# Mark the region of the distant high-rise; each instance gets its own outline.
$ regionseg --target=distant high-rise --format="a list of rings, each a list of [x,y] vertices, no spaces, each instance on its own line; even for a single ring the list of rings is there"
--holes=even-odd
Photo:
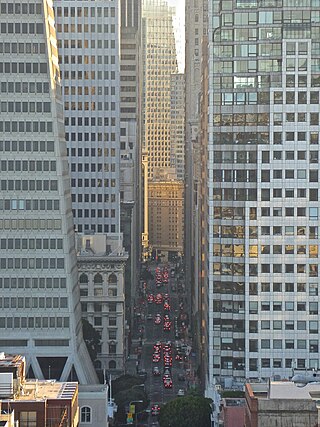
[[[120,110],[120,94],[119,90],[120,68],[120,33],[119,2],[98,0],[93,2],[84,1],[56,0],[55,5],[57,24],[57,33],[63,90],[65,121],[69,163],[71,173],[72,203],[75,224],[78,232],[118,233],[120,229]]]
[[[209,289],[208,331],[209,373],[226,384],[231,384],[230,377],[234,381],[269,377],[288,378],[294,368],[319,368],[319,242],[318,238],[319,216],[319,102],[320,72],[319,26],[320,1],[302,0],[251,0],[217,1],[209,1],[209,74],[207,218],[207,281]]]
[[[183,73],[171,74],[171,125],[170,129],[171,151],[171,164],[175,169],[178,180],[184,181],[185,173],[185,76]]]
[[[1,249],[0,262],[1,313],[0,318],[0,348],[8,353],[25,355],[30,369],[29,374],[41,378],[79,379],[80,383],[95,383],[96,376],[82,336],[78,279],[75,250],[70,187],[63,121],[63,108],[60,99],[60,80],[53,8],[50,0],[2,3],[0,9],[1,30],[0,41],[2,56],[0,79],[1,101],[0,144],[1,159],[0,216]]]
[[[144,67],[143,74],[144,83],[143,102],[143,139],[144,147],[147,151],[149,160],[148,176],[151,180],[154,172],[158,168],[166,168],[171,166],[171,141],[170,137],[171,115],[171,94],[170,90],[171,74],[177,73],[177,62],[173,24],[172,20],[174,11],[174,8],[168,6],[167,2],[163,0],[144,0],[142,14],[143,24],[142,30]]]

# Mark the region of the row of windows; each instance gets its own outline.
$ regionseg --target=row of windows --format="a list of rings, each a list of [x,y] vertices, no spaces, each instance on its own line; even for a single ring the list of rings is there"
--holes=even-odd
[[[110,77],[109,75],[109,71],[97,71],[97,73],[94,71],[84,71],[84,72],[80,70],[81,71],[64,71],[62,75],[62,70],[61,73],[61,78],[64,80],[70,80],[68,79],[75,80],[89,80],[91,81],[96,79],[101,80],[115,80],[116,78],[116,72],[114,71],[110,71]]]
[[[78,126],[76,127],[85,126],[107,126],[111,125],[112,126],[116,126],[116,117],[110,116],[112,117],[66,117],[65,120],[65,125],[68,126]]]
[[[39,152],[54,152],[54,141],[0,141],[0,151],[11,152],[34,152],[32,153]],[[51,164],[52,166],[52,161]]]
[[[24,121],[0,121],[0,132],[11,133],[52,133],[53,125],[52,127],[52,122]],[[0,149],[1,152],[1,146]],[[0,143],[1,145],[1,140]]]
[[[68,308],[68,298],[66,297],[24,297],[0,297],[0,308],[33,308],[53,308],[57,309],[62,308]]]
[[[52,160],[53,161],[31,160],[0,160],[0,171],[4,172],[8,172],[13,171],[11,172],[24,171],[35,171],[39,172],[56,171],[56,161]]]
[[[64,92],[64,95],[97,95],[109,95],[109,86],[78,86],[69,86],[63,88]],[[110,91],[111,95],[115,95],[115,87],[111,85],[111,89]]]
[[[107,55],[101,56],[103,55],[90,55],[92,56],[86,55],[77,55],[79,56],[73,55],[64,55],[63,57],[59,55],[59,63],[62,64],[86,64],[84,65],[93,64],[109,64],[109,57],[110,59],[110,64],[114,64],[116,63],[116,59],[115,55],[111,55],[110,57]]]
[[[264,245],[260,244],[260,252],[258,246],[259,245],[249,245],[249,258],[258,258],[258,254],[262,255],[265,254],[291,254],[304,255],[309,254],[309,258],[318,258],[318,245],[272,245]],[[240,257],[245,256],[245,245],[241,244],[226,244],[214,243],[213,246],[213,256]]]
[[[12,113],[18,113],[22,112],[27,113],[27,112],[34,113],[50,113],[51,111],[51,102],[36,102],[30,101],[32,102],[8,101],[1,101],[0,104],[0,112],[5,113],[7,112]]]
[[[284,349],[282,348],[289,349],[307,349],[307,344],[309,344],[309,351],[312,353],[319,352],[319,340],[312,340],[296,339],[298,340],[290,339],[282,340],[278,339],[274,340],[266,339],[261,339],[259,347],[259,340],[249,340],[249,352],[257,352],[260,347],[261,350],[266,349]]]
[[[109,7],[111,8],[105,7],[76,7],[69,7],[71,8],[65,7],[57,7],[57,16],[60,17],[64,16],[65,17],[76,17],[74,16],[81,17],[110,17],[115,17],[115,7]]]
[[[109,224],[97,224],[99,225],[93,224],[77,224],[77,228],[78,232],[88,231],[90,230],[93,232],[97,232],[101,233],[102,232],[106,233],[111,232],[116,232],[116,225],[112,223],[110,227]]]
[[[22,190],[23,191],[58,191],[58,180],[0,180],[0,189],[3,191],[14,191],[12,190],[18,191]]]
[[[54,328],[58,329],[63,328],[69,328],[70,322],[69,317],[0,317],[0,329],[32,329],[37,328],[41,329],[50,328],[50,329]]]
[[[273,301],[271,304],[270,301],[262,301],[260,304],[260,311],[283,311],[281,310],[290,311],[295,311],[295,306],[297,311],[307,311],[307,302],[298,302],[294,303],[294,301],[286,301],[285,303],[278,301]],[[258,314],[259,310],[259,306],[258,301],[251,301],[249,304],[249,314]],[[314,315],[318,314],[318,302],[309,302],[308,307],[309,305],[309,314]]]
[[[116,210],[114,209],[103,209],[105,210],[99,209],[90,209],[92,210],[87,209],[81,210],[83,209],[74,209],[72,214],[76,217],[81,218],[83,217],[88,218],[96,218],[94,217],[103,218],[110,218],[108,217],[115,218],[116,216]]]
[[[244,208],[238,207],[235,208],[231,207],[221,207],[215,206],[213,212],[214,219],[231,219],[240,220],[245,218]],[[286,211],[292,208],[294,213],[296,208],[296,216],[306,216],[306,207],[288,208],[276,207],[272,208],[268,207],[263,207],[259,209],[261,217],[267,217],[272,215],[278,217],[283,215],[283,212],[288,212],[288,216],[292,216],[291,213],[292,211]],[[257,213],[258,209],[255,207],[249,207],[249,220],[257,220]],[[313,236],[318,233],[317,227],[313,227]],[[286,209],[285,211],[282,209]]]
[[[18,62],[20,63],[14,62],[0,62],[0,70],[1,74],[7,73],[8,74],[14,74],[18,73],[23,74],[47,74],[47,63],[43,63],[33,62],[35,63],[27,62]]]
[[[116,187],[116,179],[95,179],[91,178],[93,179],[81,179],[75,180],[77,179],[71,179],[71,187],[76,188],[82,187],[86,187],[86,188],[90,186],[94,188],[95,187],[99,188],[100,187],[105,187],[103,188],[112,187]]]
[[[268,282],[262,282],[260,283],[249,283],[249,291],[250,295],[258,295],[258,291],[259,292],[263,293],[271,291],[271,286],[272,284],[272,292],[281,292],[283,291],[287,293],[291,293],[296,292],[300,293],[301,292],[305,293],[307,288],[307,283],[297,283],[295,286],[295,283],[286,283],[282,284],[281,282],[275,282],[271,284]],[[318,283],[310,283],[308,287],[310,296],[318,296]]]
[[[62,277],[33,277],[35,278],[21,277],[18,278],[14,277],[0,277],[0,288],[9,289],[17,289],[15,288],[24,289],[66,289],[66,278]]]
[[[284,321],[280,320],[275,320],[271,322],[270,320],[263,320],[259,321],[253,320],[249,320],[249,333],[258,333],[259,327],[260,324],[260,330],[268,330],[272,329],[277,330],[281,330],[283,329],[287,331],[307,330],[311,333],[318,333],[319,327],[319,321],[311,321],[307,322],[302,320],[294,321],[296,320],[288,320]],[[308,330],[307,328],[308,325]]]
[[[106,164],[101,163],[95,164],[97,163],[84,163],[86,164],[81,163],[75,164],[77,163],[72,163],[71,166],[71,172],[77,172],[75,171],[82,172],[89,172],[87,173],[94,172],[110,172],[108,171],[115,172],[116,170],[116,164],[114,163],[104,163]]]
[[[0,85],[1,94],[2,93],[32,93],[36,94],[45,93],[49,93],[49,83],[45,82],[10,82],[2,81]]]
[[[318,227],[314,226],[309,226],[309,235],[307,232],[307,228],[302,226],[296,227],[296,230],[294,226],[286,226],[284,229],[280,226],[261,226],[259,230],[257,226],[249,226],[249,239],[258,239],[258,231],[260,231],[259,236],[267,236],[271,235],[278,236],[282,236],[284,232],[286,236],[303,235],[304,232],[310,239],[318,239]],[[244,238],[245,232],[244,226],[238,225],[213,225],[213,237],[232,238]],[[316,218],[316,212],[312,212],[312,219]],[[316,208],[310,208],[313,209],[318,209]],[[304,229],[299,228],[304,227]]]
[[[251,76],[238,76],[224,75],[223,77],[219,76],[215,76],[213,79],[214,86],[218,89],[227,89],[250,88],[267,88],[268,92],[263,92],[265,96],[269,96],[270,90],[269,92],[270,87],[275,88],[282,87],[283,83],[282,76],[278,74],[273,75]],[[305,88],[310,87],[320,87],[320,79],[318,74],[311,74],[311,86],[308,82],[308,76],[299,74],[287,74],[284,84],[288,87],[300,88],[303,87]],[[274,98],[275,103],[282,103],[280,95],[278,93]],[[310,92],[310,104],[314,97],[313,92]],[[220,99],[219,96],[215,98],[215,93],[213,99]],[[317,43],[317,53],[320,48]]]
[[[72,194],[72,202],[76,203],[76,201],[80,203],[83,202],[87,203],[91,201],[91,202],[95,203],[96,202],[101,203],[103,202],[107,203],[111,202],[112,203],[116,202],[116,195],[114,194],[108,195],[110,194],[91,194],[85,193],[83,194]]]
[[[258,371],[258,367],[259,363],[260,363],[261,368],[276,368],[281,368],[286,367],[284,368],[292,369],[295,365],[299,369],[303,369],[307,368],[307,364],[308,360],[306,359],[295,359],[289,358],[281,359],[277,359],[261,358],[258,364],[258,359],[249,359],[249,371]],[[318,369],[319,362],[318,359],[309,359],[309,369]]]
[[[63,239],[47,238],[42,239],[38,238],[36,239],[32,238],[28,239],[24,238],[14,238],[16,239],[11,238],[7,239],[1,238],[0,241],[0,248],[9,250],[12,249],[16,250],[19,249],[33,250],[35,249],[39,250],[41,249],[45,250],[52,249],[52,250],[59,249],[63,249]]]
[[[44,30],[44,27],[42,23],[20,23],[18,22],[14,23],[6,22],[2,22],[0,25],[0,32],[3,34],[43,34]]]
[[[261,163],[269,163],[274,160],[305,160],[308,158],[309,163],[318,163],[319,159],[319,152],[314,150],[310,150],[307,156],[307,151],[303,150],[285,150],[275,150],[271,151],[261,151]],[[214,159],[214,163],[254,163],[257,158],[257,153],[253,151],[213,151]],[[288,141],[292,141],[294,137],[294,132],[286,132],[286,138]],[[223,173],[215,170],[215,174]],[[231,171],[224,171],[224,173],[230,173],[231,176]],[[277,170],[273,172],[277,173]]]
[[[214,200],[233,201],[257,201],[257,190],[248,188],[246,189],[236,188],[238,189],[228,188],[223,189],[219,188],[213,188],[212,195]],[[299,190],[301,189],[274,189],[273,194],[273,198],[280,198],[284,197],[289,198],[294,198],[296,193],[297,193],[297,197],[301,197],[306,198],[306,189],[303,189],[302,193]],[[261,201],[270,201],[270,189],[261,189]],[[318,201],[318,189],[309,189],[309,201]],[[318,212],[317,208],[309,208],[309,218],[313,220],[318,218]],[[300,196],[298,194],[303,194]]]
[[[43,43],[26,43],[18,42],[20,43],[12,42],[0,42],[0,53],[10,53],[15,54],[17,53],[22,54],[26,53],[27,54],[44,54],[46,53],[45,48],[45,44]]]
[[[57,33],[59,34],[76,33],[80,34],[81,33],[91,33],[89,34],[98,33],[103,34],[104,36],[108,34],[108,33],[113,34],[115,34],[116,30],[116,25],[114,24],[91,24],[83,23],[85,24],[78,23],[77,25],[75,24],[63,24],[63,25],[58,23],[57,26]]]
[[[61,219],[6,219],[4,220],[0,218],[0,230],[51,230],[61,230]]]
[[[97,102],[93,101],[89,102],[87,101],[83,102],[79,101],[79,102],[72,101],[72,102],[68,101],[64,102],[64,107],[65,111],[71,110],[72,111],[78,110],[93,111],[108,111],[110,108],[111,112],[116,110],[116,103],[114,102]]]
[[[42,4],[33,2],[34,3],[22,3],[18,2],[10,3],[2,2],[0,5],[0,13],[3,14],[16,14],[14,15],[23,14],[28,14],[32,15],[36,14],[41,15],[42,13]]]
[[[58,269],[63,270],[65,266],[65,262],[64,258],[0,258],[0,269],[4,270],[7,269],[23,269],[27,270],[32,269]]]
[[[257,182],[257,170],[214,170],[213,173],[213,182]],[[270,182],[270,180],[283,179],[307,179],[307,171],[305,168],[296,170],[294,169],[287,169],[283,172],[281,169],[272,171],[268,170],[264,170],[260,171],[260,178],[261,182]],[[309,182],[318,182],[318,169],[314,170],[309,170],[308,178]],[[316,163],[318,159],[314,157],[311,163]],[[270,178],[271,172],[273,172],[273,176],[274,177]]]
[[[256,277],[260,274],[270,274],[271,272],[274,274],[307,274],[311,277],[318,277],[318,264],[284,264],[286,265],[278,264],[272,264],[272,269],[270,264],[261,264],[261,266],[257,264],[249,264],[249,276],[254,276]],[[212,270],[214,275],[237,276],[245,276],[245,269],[246,265],[242,263],[213,262],[212,266]]]
[[[99,40],[91,39],[93,40],[83,39],[85,40],[80,39],[76,40],[72,39],[72,40],[67,39],[61,40],[59,37],[58,44],[58,48],[60,52],[64,49],[83,49],[81,48],[87,49],[91,48],[92,49],[115,49],[116,45],[115,44],[115,40],[110,40],[110,47],[109,44],[109,40]]]

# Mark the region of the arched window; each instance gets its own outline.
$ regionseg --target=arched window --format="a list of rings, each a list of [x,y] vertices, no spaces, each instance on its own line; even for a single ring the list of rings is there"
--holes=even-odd
[[[112,360],[110,361],[109,362],[109,369],[116,369],[116,361]]]
[[[108,283],[111,284],[117,284],[117,276],[113,273],[109,275],[108,279]]]
[[[80,284],[88,284],[88,276],[86,274],[82,273],[80,276],[79,280]]]
[[[94,363],[95,368],[98,369],[102,369],[102,364],[100,360],[96,360]]]
[[[100,284],[98,285],[102,284],[103,280],[102,275],[98,273],[94,276],[94,284]]]
[[[92,421],[92,411],[90,407],[86,406],[82,407],[81,408],[81,422],[84,423],[91,423]]]

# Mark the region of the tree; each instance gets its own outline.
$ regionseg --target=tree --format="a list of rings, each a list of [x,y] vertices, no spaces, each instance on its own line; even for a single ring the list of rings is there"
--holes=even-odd
[[[112,393],[115,401],[118,407],[116,418],[117,422],[125,422],[129,403],[135,401],[143,401],[136,404],[136,413],[140,412],[147,408],[149,401],[143,386],[144,384],[139,377],[126,374],[127,375],[123,375],[112,381]]]
[[[86,344],[90,357],[93,362],[96,360],[101,339],[100,334],[86,319],[82,319],[83,335],[84,340]]]
[[[201,396],[188,396],[184,397],[179,397],[169,402],[162,407],[159,418],[160,427],[188,427],[192,426],[203,427],[210,427],[211,425],[210,415],[212,411],[211,406],[211,399],[208,399]]]

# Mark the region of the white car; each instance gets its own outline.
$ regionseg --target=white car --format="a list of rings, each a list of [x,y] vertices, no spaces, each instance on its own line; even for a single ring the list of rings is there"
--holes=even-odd
[[[177,393],[177,396],[185,396],[185,390],[183,389],[179,389]]]

